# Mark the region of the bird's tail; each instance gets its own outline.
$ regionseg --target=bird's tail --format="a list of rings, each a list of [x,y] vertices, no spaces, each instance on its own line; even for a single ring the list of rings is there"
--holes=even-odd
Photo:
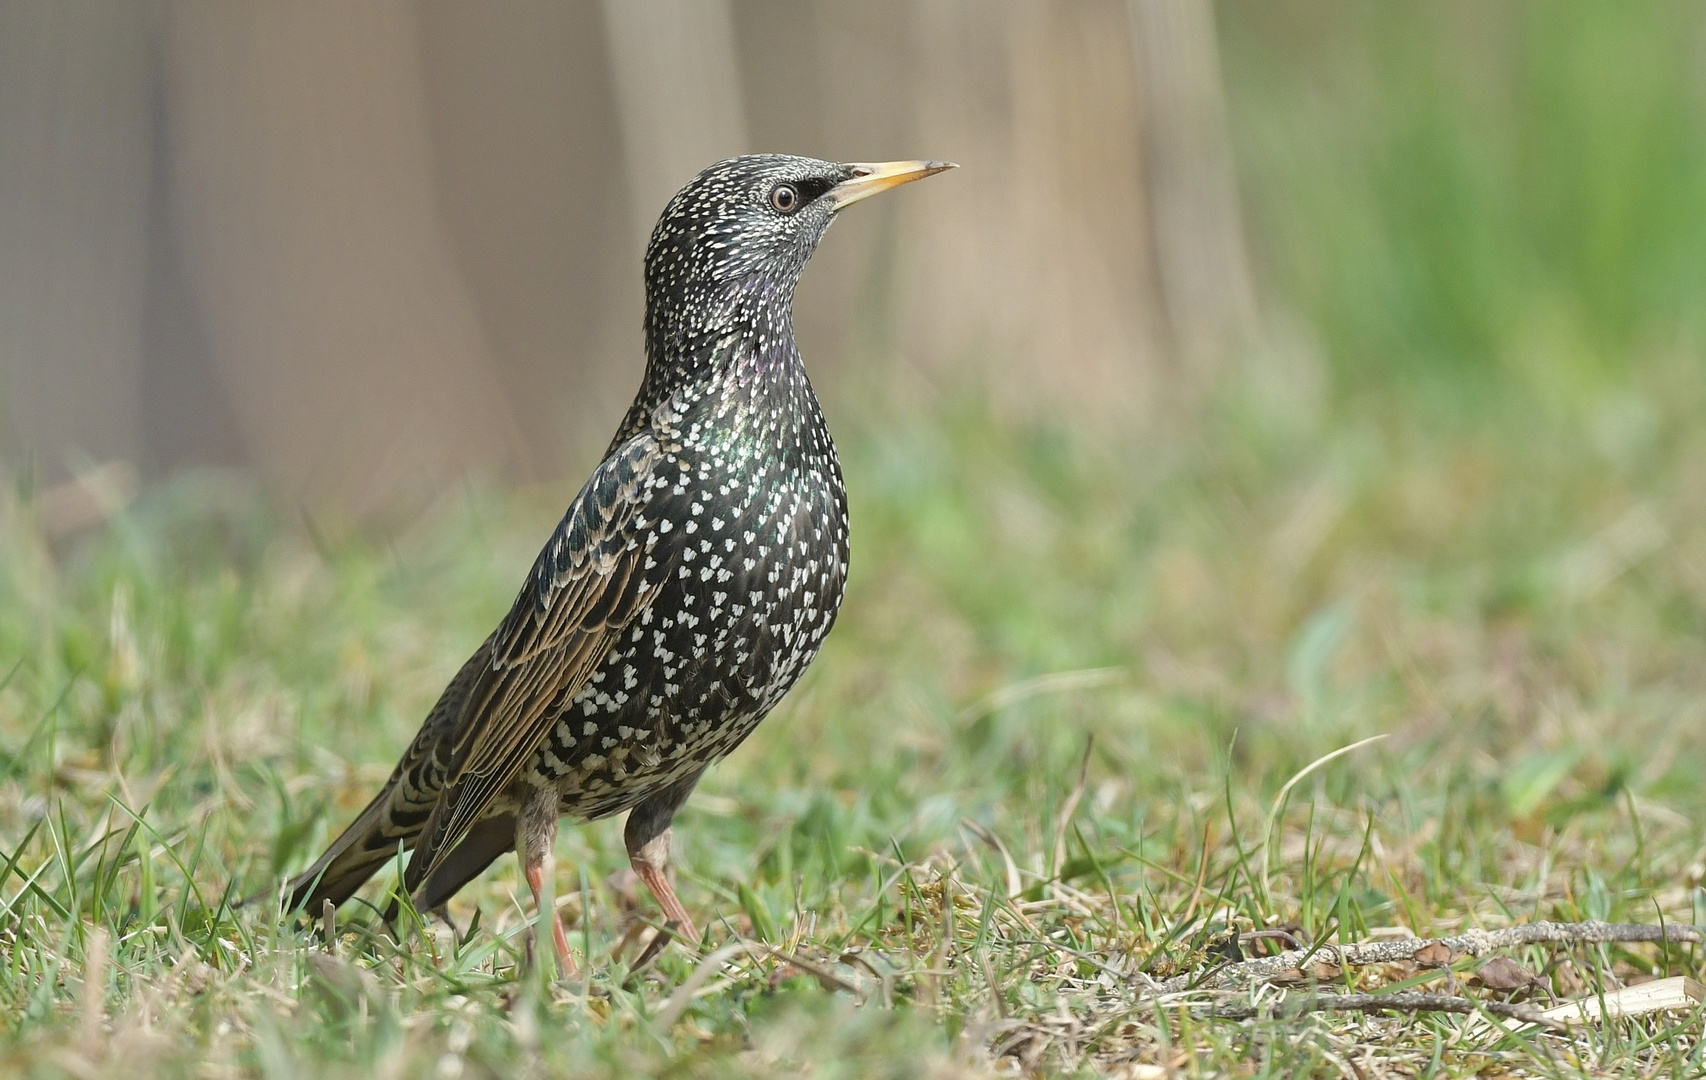
[[[316,917],[326,900],[336,907],[348,899],[378,870],[402,851],[411,849],[424,821],[424,816],[411,827],[407,816],[399,821],[391,811],[401,777],[394,777],[310,867],[287,884],[283,911],[305,910]]]
[[[304,909],[314,916],[328,900],[336,907],[351,897],[385,863],[413,847],[439,798],[447,763],[442,757],[447,737],[454,729],[471,685],[486,664],[489,642],[468,659],[447,687],[383,788],[312,866],[286,884],[285,912]]]

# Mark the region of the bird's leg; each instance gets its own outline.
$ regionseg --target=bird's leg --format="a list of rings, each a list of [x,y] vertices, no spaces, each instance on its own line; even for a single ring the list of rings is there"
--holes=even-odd
[[[459,944],[462,942],[463,938],[461,930],[451,916],[447,904],[441,904],[431,909],[430,913],[442,920],[452,933],[453,940]]]
[[[630,846],[629,851],[632,867],[654,896],[662,909],[667,922],[675,925],[677,931],[693,943],[699,941],[699,934],[666,875],[672,830],[667,828],[638,848]]]
[[[524,876],[533,896],[539,922],[549,919],[560,976],[571,979],[578,971],[578,966],[571,951],[565,930],[555,908],[554,899],[548,895],[547,884],[554,880],[554,846],[559,818],[559,799],[555,789],[547,787],[533,790],[516,820],[516,850],[522,864]]]
[[[625,843],[633,869],[658,901],[668,923],[674,924],[675,932],[696,946],[700,939],[698,930],[677,896],[666,874],[669,858],[673,816],[691,792],[699,777],[694,775],[643,801],[631,811],[625,827]]]
[[[548,918],[552,926],[553,942],[560,974],[564,978],[573,978],[578,972],[578,965],[571,950],[563,924],[552,903],[548,912],[544,886],[546,877],[554,872],[554,858],[548,854],[539,861],[527,864],[524,870],[525,876],[534,897],[536,909],[541,919]]]

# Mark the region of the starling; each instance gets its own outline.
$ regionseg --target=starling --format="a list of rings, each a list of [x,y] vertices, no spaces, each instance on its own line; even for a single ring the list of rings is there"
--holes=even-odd
[[[835,621],[848,567],[848,514],[836,451],[794,340],[791,304],[802,269],[837,213],[852,202],[954,166],[934,160],[845,165],[777,154],[731,158],[702,172],[668,202],[645,255],[647,366],[642,386],[599,464],[541,551],[508,615],[451,680],[381,792],[311,867],[288,884],[287,910],[340,904],[400,849],[413,849],[403,883],[419,910],[435,909],[512,847],[538,905],[560,816],[594,820],[629,810],[624,839],[632,865],[678,933],[700,939],[666,875],[673,818],[708,767],[738,746],[801,676]],[[574,967],[562,925],[552,917],[554,944],[564,971]]]

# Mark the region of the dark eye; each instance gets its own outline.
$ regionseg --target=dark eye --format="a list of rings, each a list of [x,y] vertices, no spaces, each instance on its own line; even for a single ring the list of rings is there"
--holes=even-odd
[[[800,196],[797,188],[788,182],[777,185],[770,194],[770,202],[774,209],[782,213],[790,213],[797,209],[800,202]]]

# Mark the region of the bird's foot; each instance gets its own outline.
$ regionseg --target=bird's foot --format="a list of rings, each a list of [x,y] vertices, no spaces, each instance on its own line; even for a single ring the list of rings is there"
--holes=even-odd
[[[631,859],[634,870],[652,893],[661,907],[666,920],[666,930],[673,936],[679,936],[691,948],[696,948],[701,940],[699,932],[675,892],[662,868],[639,857]]]

